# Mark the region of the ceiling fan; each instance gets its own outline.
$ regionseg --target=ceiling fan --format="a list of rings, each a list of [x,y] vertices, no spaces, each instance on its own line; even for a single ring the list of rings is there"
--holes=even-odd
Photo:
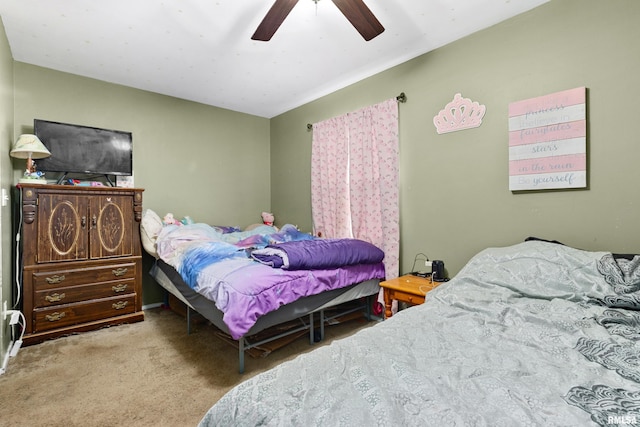
[[[342,13],[362,36],[367,42],[383,32],[384,28],[362,0],[332,0]],[[269,41],[299,0],[276,0],[256,30],[251,39],[261,41]],[[317,3],[320,0],[312,0]]]

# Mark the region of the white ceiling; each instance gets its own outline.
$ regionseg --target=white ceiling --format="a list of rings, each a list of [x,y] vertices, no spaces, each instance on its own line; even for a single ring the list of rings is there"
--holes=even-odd
[[[382,34],[367,43],[330,0],[300,0],[269,43],[249,39],[272,4],[270,0],[0,0],[0,11],[14,60],[259,116],[270,118],[470,34],[543,4],[549,0],[364,0],[386,30]]]

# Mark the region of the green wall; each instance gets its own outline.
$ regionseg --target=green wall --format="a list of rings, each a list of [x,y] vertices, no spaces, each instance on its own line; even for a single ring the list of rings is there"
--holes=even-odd
[[[15,67],[16,104],[15,111],[16,134],[33,131],[33,119],[36,118],[130,131],[133,135],[135,186],[145,188],[144,205],[155,210],[160,214],[171,212],[178,217],[189,215],[195,220],[228,224],[247,225],[260,220],[260,212],[270,207],[269,162],[269,120],[205,105],[16,62]],[[15,161],[16,173],[21,173]]]
[[[135,187],[145,188],[143,206],[152,209],[162,216],[168,212],[179,218],[189,215],[197,222],[245,226],[260,221],[260,212],[270,209],[269,142],[269,120],[200,104],[21,63],[15,61],[15,135],[33,132],[33,119],[35,118],[129,131],[133,134]],[[143,304],[161,302],[163,293],[156,283],[144,275]],[[22,172],[24,161],[14,160],[14,174],[17,179]],[[143,267],[145,271],[151,266],[152,258],[145,255]]]
[[[14,95],[13,82],[13,61],[2,22],[0,20],[0,187],[8,192],[12,184],[13,173],[10,161],[9,153],[13,139],[13,99]],[[12,298],[12,255],[11,210],[9,205],[0,207],[0,229],[1,233],[0,256],[2,263],[0,267],[0,311],[3,303],[7,300],[10,309]],[[10,328],[4,316],[0,316],[0,368],[4,361],[10,338]]]
[[[636,81],[640,65],[640,25],[640,3],[635,0],[554,0],[536,9],[439,49],[276,117],[271,120],[271,206],[276,216],[297,224],[304,229],[311,229],[310,190],[311,133],[306,130],[307,125],[406,93],[408,102],[400,105],[401,243],[401,273],[410,271],[416,253],[425,253],[432,259],[443,259],[450,275],[457,273],[473,254],[486,247],[510,245],[531,236],[555,239],[583,249],[640,253],[640,188],[640,169],[637,165],[640,154],[640,139],[635,128],[640,87]],[[512,193],[508,187],[508,103],[581,86],[587,86],[589,189],[585,190]],[[457,93],[485,105],[487,110],[481,128],[437,135],[432,119]]]

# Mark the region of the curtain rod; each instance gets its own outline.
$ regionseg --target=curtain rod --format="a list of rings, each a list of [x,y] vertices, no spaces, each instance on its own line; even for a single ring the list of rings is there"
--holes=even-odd
[[[402,103],[406,103],[407,99],[406,93],[402,92],[396,97],[397,102]],[[313,125],[308,123],[306,126],[307,126],[307,130],[310,131],[313,129]]]

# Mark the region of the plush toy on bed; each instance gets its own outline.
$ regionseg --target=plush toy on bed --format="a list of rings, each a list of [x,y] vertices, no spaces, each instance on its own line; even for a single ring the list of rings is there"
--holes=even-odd
[[[163,219],[163,224],[166,225],[180,225],[178,226],[184,225],[179,220],[175,219],[172,213],[167,213]]]
[[[266,212],[262,212],[261,216],[264,224],[269,226],[273,226],[274,222],[275,219],[273,214],[271,213]]]

